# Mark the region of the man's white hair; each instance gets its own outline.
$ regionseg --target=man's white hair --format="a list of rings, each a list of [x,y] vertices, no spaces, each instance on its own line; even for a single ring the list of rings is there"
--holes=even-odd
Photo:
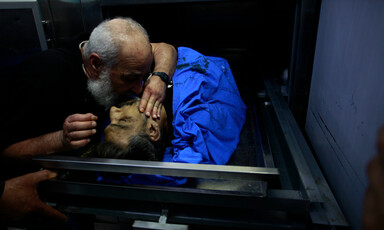
[[[149,43],[149,37],[146,30],[137,22],[130,18],[123,18],[119,17],[119,18],[105,20],[94,29],[91,34],[88,42],[84,46],[84,54],[87,59],[93,52],[99,55],[101,59],[103,64],[108,68],[110,68],[118,62],[118,57],[120,48],[123,42],[126,42],[138,32],[143,34]],[[118,20],[119,23],[110,23],[114,20]]]

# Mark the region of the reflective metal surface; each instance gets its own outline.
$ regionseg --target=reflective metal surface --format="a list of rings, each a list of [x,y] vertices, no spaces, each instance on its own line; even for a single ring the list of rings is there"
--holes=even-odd
[[[292,114],[289,109],[288,105],[285,100],[279,92],[280,88],[273,85],[270,81],[266,81],[265,84],[267,93],[273,107],[273,110],[279,123],[279,128],[282,134],[289,153],[293,161],[291,166],[297,173],[298,185],[303,192],[305,192],[311,202],[312,202],[310,214],[312,222],[316,224],[325,225],[330,224],[336,226],[349,226],[337,202],[321,171]]]
[[[279,174],[278,169],[274,168],[250,167],[241,166],[219,165],[192,164],[182,163],[159,162],[147,161],[139,161],[115,159],[89,158],[85,158],[61,156],[40,156],[33,159],[37,164],[44,168],[53,169],[79,170],[86,171],[121,173],[130,173],[171,176],[190,177],[197,178],[220,179],[253,180],[261,180],[266,181],[278,179]]]
[[[110,185],[57,181],[48,181],[40,185],[40,189],[44,191],[43,196],[59,209],[65,212],[76,213],[97,214],[125,217],[150,221],[158,221],[163,209],[169,209],[169,214],[166,222],[171,223],[233,227],[233,229],[244,228],[271,229],[305,229],[306,215],[309,210],[310,201],[303,194],[297,191],[269,190],[266,197],[260,197],[251,193],[241,193],[205,190],[177,187],[118,185]],[[290,217],[289,213],[295,215]]]

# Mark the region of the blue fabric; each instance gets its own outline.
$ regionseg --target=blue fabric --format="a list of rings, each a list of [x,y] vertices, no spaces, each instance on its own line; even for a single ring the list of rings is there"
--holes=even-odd
[[[246,107],[241,98],[228,63],[225,59],[216,57],[207,57],[189,48],[183,47],[178,47],[178,60],[176,69],[173,79],[173,120],[174,134],[175,138],[172,142],[173,148],[167,148],[163,161],[166,162],[174,162],[204,164],[226,164],[235,150],[239,141],[239,137],[246,118]],[[155,185],[176,186],[186,184],[186,178],[172,177],[149,175],[131,175],[129,176],[121,176],[121,180],[125,183],[144,184]],[[105,177],[100,179],[108,181]]]
[[[179,57],[173,81],[174,85],[173,106],[173,122],[175,138],[172,142],[174,150],[173,162],[213,164],[226,164],[236,148],[239,141],[239,136],[246,117],[246,107],[242,101],[228,63],[225,59],[214,57],[206,57],[199,53],[189,48],[179,47]]]

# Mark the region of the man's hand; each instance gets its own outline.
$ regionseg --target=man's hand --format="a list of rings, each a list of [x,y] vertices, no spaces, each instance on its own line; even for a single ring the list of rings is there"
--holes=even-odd
[[[166,92],[166,85],[159,76],[153,75],[145,84],[144,89],[139,107],[140,112],[145,112],[146,117],[150,117],[152,112],[152,117],[155,119],[160,118],[161,112],[162,104],[165,98]],[[153,72],[164,72],[168,75],[171,81],[175,71],[177,62],[177,50],[171,45],[164,43],[151,43],[155,66],[154,67]]]
[[[69,147],[73,149],[79,148],[84,146],[90,142],[90,137],[96,133],[96,129],[97,123],[96,124],[97,117],[90,113],[85,114],[74,114],[67,117],[63,125],[63,133],[62,137],[63,145]]]
[[[20,221],[26,218],[36,219],[37,218],[46,217],[56,219],[64,222],[67,221],[67,217],[60,212],[44,203],[40,200],[35,186],[40,182],[54,178],[58,175],[50,170],[43,170],[38,172],[28,174],[18,177],[6,181],[3,194],[0,200],[0,219],[12,222]]]
[[[384,229],[384,128],[382,128],[379,133],[378,144],[378,155],[373,158],[368,165],[367,172],[369,184],[365,195],[363,215],[363,224],[364,230],[369,230]]]
[[[140,103],[139,108],[140,112],[145,112],[146,117],[150,117],[152,111],[152,115],[153,119],[155,119],[160,118],[161,110],[163,101],[164,101],[166,94],[166,86],[165,82],[163,82],[159,76],[154,75],[145,83],[144,90]]]

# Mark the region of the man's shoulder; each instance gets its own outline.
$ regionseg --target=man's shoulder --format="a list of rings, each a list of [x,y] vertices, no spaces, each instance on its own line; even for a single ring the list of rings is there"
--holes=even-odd
[[[37,54],[32,56],[25,60],[26,63],[31,63],[47,65],[49,62],[49,64],[58,65],[62,63],[60,62],[76,62],[81,61],[80,57],[81,59],[80,51],[76,52],[76,50],[71,49],[67,47],[64,47],[60,48],[52,48],[41,52]],[[48,67],[50,66],[45,66]]]
[[[43,79],[47,78],[48,80],[54,76],[57,81],[62,75],[66,78],[71,78],[72,75],[77,75],[78,71],[80,74],[81,66],[81,58],[80,51],[76,54],[76,50],[64,48],[53,48],[41,52],[27,58],[23,62],[19,67],[16,72],[16,76],[20,79],[30,78],[39,79]]]
[[[47,68],[51,67],[47,65],[58,66],[74,64],[74,65],[81,64],[82,59],[81,54],[79,47],[80,42],[87,39],[90,35],[85,33],[81,34],[75,36],[59,46],[54,48],[51,48],[31,56],[23,62],[36,65],[42,65]]]

